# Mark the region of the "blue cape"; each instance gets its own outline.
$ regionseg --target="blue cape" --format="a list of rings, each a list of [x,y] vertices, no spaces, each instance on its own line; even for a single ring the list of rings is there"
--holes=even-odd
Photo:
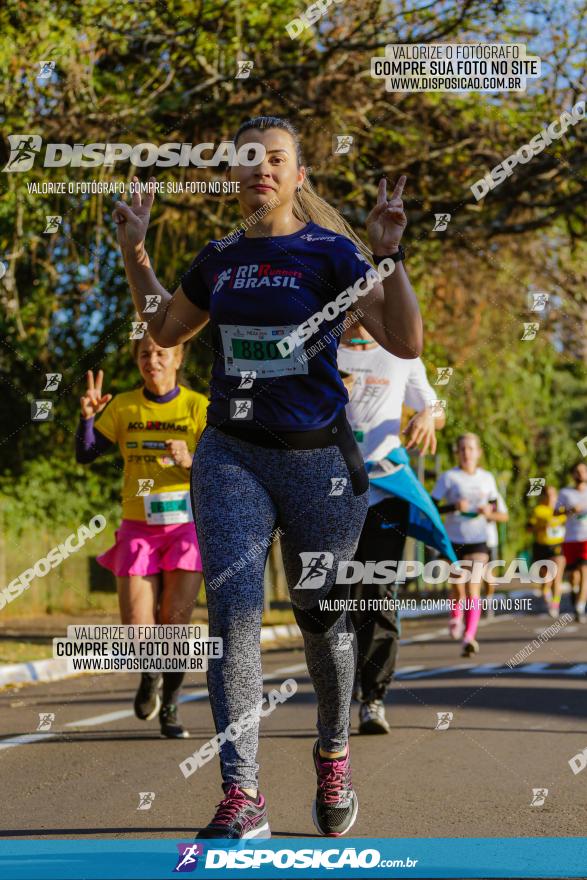
[[[384,491],[401,498],[409,502],[409,519],[407,529],[407,535],[421,541],[425,544],[438,550],[446,558],[453,562],[457,560],[453,547],[447,535],[438,510],[428,494],[417,478],[410,465],[409,455],[402,446],[391,451],[385,458],[398,467],[393,472],[372,478],[371,471],[381,472],[381,462],[367,461],[365,465],[371,483]]]

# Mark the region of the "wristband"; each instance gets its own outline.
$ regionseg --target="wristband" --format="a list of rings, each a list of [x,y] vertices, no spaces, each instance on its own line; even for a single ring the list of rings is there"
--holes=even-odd
[[[392,259],[396,263],[405,260],[405,252],[401,244],[400,244],[397,251],[392,254],[377,254],[373,253],[372,256],[375,263],[379,263],[382,259]]]

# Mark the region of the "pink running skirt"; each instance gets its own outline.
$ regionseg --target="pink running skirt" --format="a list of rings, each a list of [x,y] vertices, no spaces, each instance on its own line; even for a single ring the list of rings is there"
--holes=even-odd
[[[150,525],[141,521],[123,520],[115,534],[116,544],[96,559],[101,565],[110,570],[118,577],[125,577],[131,575],[152,575],[164,571],[171,571],[177,569],[202,572],[202,562],[194,522],[168,525]]]

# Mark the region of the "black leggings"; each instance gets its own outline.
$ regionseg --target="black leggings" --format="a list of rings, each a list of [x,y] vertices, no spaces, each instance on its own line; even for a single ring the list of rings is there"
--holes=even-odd
[[[389,608],[351,611],[352,622],[357,635],[358,657],[356,681],[355,687],[358,695],[365,701],[382,699],[395,671],[400,633],[400,625],[397,611]],[[409,504],[399,497],[391,496],[369,508],[355,557],[359,561],[402,560],[408,520]],[[359,584],[353,586],[353,599],[396,599],[397,587],[393,584]]]

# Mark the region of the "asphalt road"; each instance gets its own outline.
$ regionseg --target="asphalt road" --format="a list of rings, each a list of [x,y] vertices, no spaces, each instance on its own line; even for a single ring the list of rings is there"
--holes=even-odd
[[[574,775],[568,761],[587,746],[587,706],[585,683],[587,668],[587,626],[568,623],[557,636],[541,641],[537,636],[552,623],[545,615],[507,615],[481,625],[481,653],[470,661],[459,658],[459,646],[448,639],[439,619],[406,625],[398,675],[388,698],[389,736],[356,736],[357,706],[353,705],[354,732],[351,742],[354,781],[361,806],[353,837],[446,837],[583,836],[587,833],[587,769]],[[216,758],[185,780],[178,764],[214,734],[203,674],[190,677],[181,716],[193,735],[191,740],[172,741],[160,739],[156,723],[135,720],[131,703],[138,676],[113,674],[78,678],[0,692],[0,775],[4,799],[0,838],[186,836],[208,822],[221,795]],[[311,754],[315,733],[315,701],[299,644],[264,653],[267,689],[295,677],[299,692],[262,721],[260,745],[261,789],[267,798],[273,837],[315,836],[310,810],[315,783]],[[509,669],[506,662],[535,639],[538,645],[522,664]],[[39,713],[55,713],[50,733],[38,733]],[[154,792],[149,809],[138,809],[140,792]],[[439,713],[454,713],[447,729],[436,729]],[[532,805],[533,789],[549,789],[543,804]]]

